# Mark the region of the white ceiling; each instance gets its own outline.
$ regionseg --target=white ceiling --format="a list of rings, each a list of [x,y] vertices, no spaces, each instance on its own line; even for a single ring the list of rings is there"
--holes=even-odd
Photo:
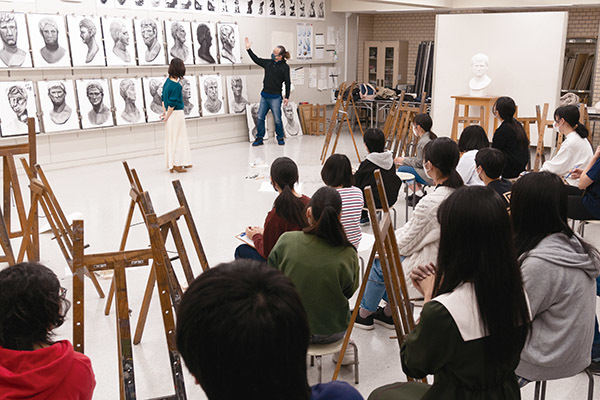
[[[439,12],[457,10],[480,9],[503,9],[547,7],[585,7],[600,6],[599,1],[587,0],[332,0],[332,11],[341,12],[394,12],[437,11]]]

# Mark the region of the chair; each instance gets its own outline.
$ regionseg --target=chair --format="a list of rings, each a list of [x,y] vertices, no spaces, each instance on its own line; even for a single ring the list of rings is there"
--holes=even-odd
[[[344,341],[344,337],[336,342],[327,344],[309,344],[307,353],[311,358],[311,366],[314,366],[314,359],[317,358],[317,366],[319,374],[319,383],[322,383],[322,356],[331,354],[340,353]],[[347,344],[354,348],[354,365],[355,383],[359,384],[359,371],[358,350],[356,344],[351,341]],[[341,364],[342,359],[337,361]]]
[[[535,384],[534,396],[534,400],[545,400],[546,393],[546,389],[547,381],[536,381]],[[587,368],[583,371],[588,377],[588,393],[587,400],[593,400],[594,384],[594,374]]]
[[[396,229],[396,226],[397,212],[395,208],[390,208],[391,211],[393,211],[393,228]],[[378,218],[378,220],[381,220],[383,209],[381,208],[377,208],[376,210],[376,214]],[[367,211],[368,213],[368,209],[367,207],[363,207],[362,211]],[[408,211],[408,207],[407,205],[407,209]],[[406,211],[407,213],[409,212],[407,211]],[[408,216],[407,219],[408,221]]]
[[[414,211],[416,204],[416,200],[414,196],[416,196],[416,182],[415,175],[411,173],[405,172],[397,172],[398,177],[401,179],[404,184],[406,197],[408,197],[408,190],[409,182],[412,181],[413,183],[413,196],[412,207]],[[408,222],[408,201],[406,201],[405,208],[405,222]],[[395,227],[395,218],[394,220],[394,229]]]

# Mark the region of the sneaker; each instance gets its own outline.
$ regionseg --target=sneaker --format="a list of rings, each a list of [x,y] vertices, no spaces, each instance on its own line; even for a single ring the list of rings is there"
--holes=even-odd
[[[345,366],[354,364],[355,362],[354,346],[349,345],[354,341],[350,340],[345,352],[344,357],[341,363],[342,366]],[[339,352],[333,354],[332,361],[337,364],[339,357]]]
[[[258,139],[258,137],[252,144],[252,146],[257,147],[255,146],[260,146],[264,144],[262,139]]]
[[[360,221],[360,225],[365,226],[365,225],[369,225],[370,222],[369,217],[364,217],[366,218],[361,218]]]
[[[278,145],[285,145],[285,143],[284,139],[279,139],[279,138],[277,139]]]
[[[386,316],[384,312],[384,308],[382,307],[378,307],[377,311],[373,314],[372,313],[373,322],[377,324],[385,327],[389,329],[395,329],[395,327],[392,316]]]
[[[373,314],[372,314],[365,318],[362,318],[359,313],[356,318],[355,322],[355,326],[358,328],[365,330],[373,330],[374,328],[374,323]]]

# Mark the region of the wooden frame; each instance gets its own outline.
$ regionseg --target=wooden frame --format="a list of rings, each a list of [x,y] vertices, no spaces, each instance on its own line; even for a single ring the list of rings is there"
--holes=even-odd
[[[387,140],[386,148],[392,150],[394,158],[402,154],[406,154],[411,140],[408,139],[412,137],[410,128],[415,116],[425,112],[426,103],[425,102],[426,94],[424,91],[421,96],[421,104],[417,107],[404,102],[404,92],[402,92],[396,111],[395,124],[392,124],[391,130]]]

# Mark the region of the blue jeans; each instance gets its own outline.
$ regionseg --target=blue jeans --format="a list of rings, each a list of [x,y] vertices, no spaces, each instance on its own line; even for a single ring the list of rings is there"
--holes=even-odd
[[[600,361],[600,337],[599,326],[597,316],[595,319],[595,326],[593,342],[592,353],[592,361],[596,361],[596,362]],[[600,278],[599,276],[596,280],[597,291],[597,295],[600,296]]]
[[[381,300],[388,302],[388,298],[385,286],[380,259],[375,259],[371,269],[363,298],[360,304],[360,307],[368,311],[375,312],[377,309]],[[405,260],[407,256],[401,256],[401,261]]]
[[[282,97],[280,96],[273,98],[267,98],[261,95],[256,127],[257,129],[257,133],[256,140],[262,140],[265,135],[265,120],[269,109],[271,109],[273,116],[275,125],[276,135],[278,140],[283,140],[284,136],[284,133],[281,115]]]
[[[425,185],[429,185],[417,172],[414,167],[401,165],[397,170],[397,172],[403,172],[410,173],[414,175],[416,180],[419,184]]]
[[[234,259],[248,259],[266,262],[266,261],[259,253],[255,248],[251,246],[246,244],[242,244],[237,247],[234,254]]]

